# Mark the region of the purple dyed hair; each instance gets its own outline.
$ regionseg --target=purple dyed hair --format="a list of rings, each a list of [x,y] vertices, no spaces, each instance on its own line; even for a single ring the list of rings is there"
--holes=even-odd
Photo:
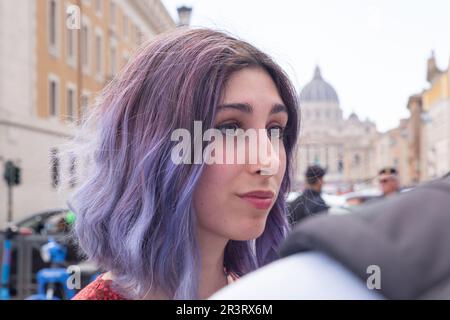
[[[289,229],[285,204],[285,194],[289,190],[292,159],[297,138],[299,122],[297,95],[287,76],[272,59],[251,45],[224,33],[207,29],[182,29],[158,36],[140,49],[132,60],[103,92],[91,114],[82,126],[76,142],[85,157],[91,155],[89,174],[69,200],[69,206],[76,213],[75,233],[79,243],[88,258],[96,262],[101,269],[112,271],[117,278],[117,284],[129,298],[141,298],[148,292],[157,288],[175,299],[196,299],[199,279],[199,252],[195,238],[196,216],[193,206],[193,194],[205,165],[174,165],[170,157],[172,148],[177,144],[170,139],[173,129],[185,128],[193,132],[194,121],[202,121],[204,130],[213,127],[216,106],[220,103],[224,86],[231,73],[247,67],[261,67],[271,76],[288,111],[288,120],[284,142],[287,158],[286,171],[277,200],[269,215],[264,232],[258,239],[249,241],[229,241],[225,250],[225,266],[239,274],[245,274],[278,258],[276,250]]]

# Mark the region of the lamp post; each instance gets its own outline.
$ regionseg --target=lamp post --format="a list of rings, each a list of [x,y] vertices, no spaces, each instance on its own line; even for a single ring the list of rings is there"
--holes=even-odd
[[[188,26],[190,23],[191,15],[192,11],[192,7],[182,6],[177,8],[178,16],[178,26]]]

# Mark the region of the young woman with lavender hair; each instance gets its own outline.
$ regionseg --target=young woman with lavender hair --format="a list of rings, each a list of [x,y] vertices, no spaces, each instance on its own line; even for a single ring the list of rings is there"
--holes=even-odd
[[[75,234],[84,253],[105,272],[78,294],[74,299],[205,299],[232,281],[276,259],[278,247],[289,230],[285,203],[299,123],[296,92],[282,69],[269,57],[251,45],[224,33],[207,29],[180,29],[157,37],[140,49],[131,61],[104,90],[74,142],[79,153],[92,159],[87,176],[69,199],[69,206],[76,215]],[[270,162],[277,162],[277,170],[268,171],[264,161],[242,164],[176,164],[171,159],[171,153],[177,142],[170,138],[174,130],[182,128],[193,133],[194,121],[201,121],[204,129],[215,128],[225,135],[240,129],[263,129],[269,141],[272,131],[282,133],[276,136],[280,143],[278,153],[270,152]]]

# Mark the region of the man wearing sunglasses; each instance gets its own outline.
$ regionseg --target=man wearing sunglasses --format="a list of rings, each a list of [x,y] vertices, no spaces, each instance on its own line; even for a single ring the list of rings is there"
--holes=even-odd
[[[400,190],[400,184],[398,176],[398,173],[396,169],[391,167],[387,167],[380,170],[378,175],[378,179],[381,189],[382,192],[385,197],[397,194]]]

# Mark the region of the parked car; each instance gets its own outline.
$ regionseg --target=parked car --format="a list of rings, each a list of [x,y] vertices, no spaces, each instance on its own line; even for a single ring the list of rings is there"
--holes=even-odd
[[[58,230],[53,229],[54,225],[50,222],[57,220],[62,220],[68,212],[68,209],[53,209],[46,211],[40,212],[33,214],[14,223],[13,222],[13,226],[17,228],[20,234],[26,235],[27,234],[39,234],[44,235],[57,233]]]
[[[326,204],[330,207],[328,211],[329,214],[346,214],[352,212],[354,206],[358,205],[381,198],[382,194],[380,190],[374,189],[365,189],[357,191],[348,193],[340,195],[331,194],[323,192],[321,195]],[[287,203],[293,202],[302,193],[296,192],[290,192],[287,198]]]
[[[364,189],[362,190],[356,191],[348,193],[344,195],[346,204],[348,207],[352,207],[356,205],[360,205],[369,201],[373,201],[382,198],[382,193],[380,190],[376,189]]]
[[[344,214],[349,212],[350,211],[346,208],[345,201],[345,197],[344,197],[340,195],[335,195],[327,193],[322,193],[322,197],[325,202],[330,208],[327,213],[334,214]],[[286,202],[289,204],[299,197],[302,193],[298,192],[290,192],[287,197]]]

